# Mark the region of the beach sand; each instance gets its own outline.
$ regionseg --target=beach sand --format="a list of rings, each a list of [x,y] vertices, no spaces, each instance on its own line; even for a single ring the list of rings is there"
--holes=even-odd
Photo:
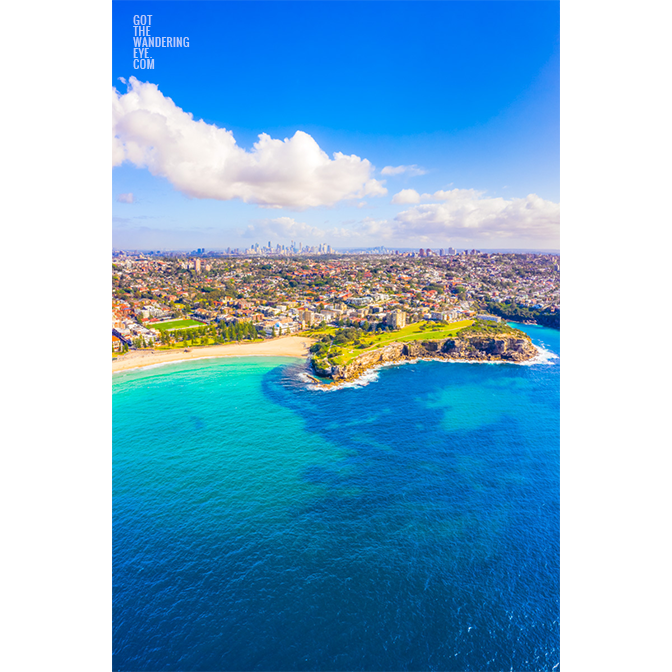
[[[115,372],[169,362],[210,357],[245,356],[281,356],[303,358],[307,357],[309,353],[309,348],[315,339],[298,336],[288,336],[267,341],[252,343],[213,345],[189,348],[189,352],[185,352],[184,349],[162,350],[151,351],[147,350],[132,351],[114,358],[111,371]]]

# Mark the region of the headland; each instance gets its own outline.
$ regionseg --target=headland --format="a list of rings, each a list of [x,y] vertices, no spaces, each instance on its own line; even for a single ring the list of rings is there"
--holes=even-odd
[[[313,352],[312,367],[316,374],[326,383],[351,381],[358,378],[367,371],[383,364],[390,364],[419,359],[434,360],[478,361],[485,362],[500,361],[517,363],[529,360],[537,355],[538,351],[527,334],[505,324],[490,325],[477,322],[461,328],[442,338],[431,338],[431,333],[426,335],[417,332],[410,338],[382,342],[378,344],[360,343],[358,347],[362,347],[365,351],[356,355],[352,348],[335,356],[329,354],[319,342],[310,347]]]

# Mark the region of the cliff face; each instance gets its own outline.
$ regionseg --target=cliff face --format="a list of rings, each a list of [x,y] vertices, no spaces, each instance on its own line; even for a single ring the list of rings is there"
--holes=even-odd
[[[345,381],[355,379],[367,370],[380,364],[421,358],[440,359],[494,361],[507,361],[518,362],[530,359],[538,353],[529,339],[507,334],[499,334],[495,336],[474,335],[433,341],[415,341],[407,343],[391,343],[377,350],[360,355],[347,365],[329,367],[322,364],[319,368],[314,366],[316,373],[324,377],[329,377],[336,381]]]

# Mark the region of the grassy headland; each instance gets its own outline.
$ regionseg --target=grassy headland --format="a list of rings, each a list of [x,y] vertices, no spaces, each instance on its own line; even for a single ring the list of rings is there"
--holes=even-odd
[[[440,323],[424,321],[411,324],[398,330],[373,334],[354,327],[343,328],[339,329],[329,328],[312,332],[310,336],[319,339],[311,348],[314,358],[322,360],[327,359],[331,365],[347,365],[356,357],[364,353],[373,351],[392,342],[406,342],[418,340],[438,340],[452,337],[460,331],[473,325],[474,320],[464,320],[459,322],[449,323]]]
[[[520,361],[531,358],[536,351],[531,345],[529,337],[523,332],[503,322],[494,322],[483,320],[466,320],[454,323],[418,322],[396,331],[372,334],[353,327],[314,333],[313,337],[321,337],[311,347],[313,368],[321,376],[349,379],[360,375],[362,371],[383,361],[395,361],[411,357],[437,357],[441,358]]]

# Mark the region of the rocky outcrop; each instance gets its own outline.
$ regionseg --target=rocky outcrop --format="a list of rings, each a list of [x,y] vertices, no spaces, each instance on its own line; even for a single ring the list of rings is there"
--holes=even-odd
[[[313,356],[311,364],[314,370],[317,375],[323,377],[331,377],[333,368],[327,359],[318,359]]]
[[[373,351],[361,354],[346,365],[330,366],[326,360],[313,361],[313,368],[319,376],[331,378],[335,381],[347,381],[355,379],[371,368],[384,364],[419,359],[441,359],[487,361],[505,361],[518,362],[528,360],[536,355],[537,351],[528,338],[510,334],[499,334],[492,336],[474,334],[440,340],[416,341],[405,343],[394,342]]]

